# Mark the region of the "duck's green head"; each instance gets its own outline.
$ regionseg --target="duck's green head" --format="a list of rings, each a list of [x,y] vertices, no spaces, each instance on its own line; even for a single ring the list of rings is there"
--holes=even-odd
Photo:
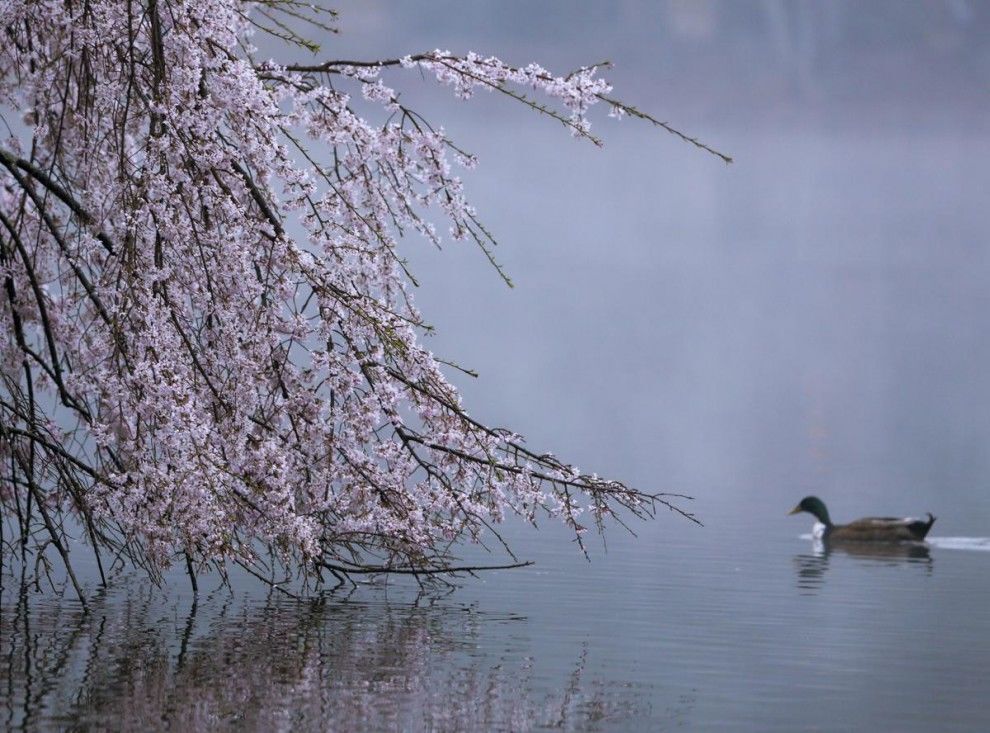
[[[814,496],[808,496],[801,500],[799,504],[792,509],[789,513],[791,515],[803,512],[809,513],[816,517],[820,522],[826,525],[831,525],[831,523],[827,509],[823,501]]]

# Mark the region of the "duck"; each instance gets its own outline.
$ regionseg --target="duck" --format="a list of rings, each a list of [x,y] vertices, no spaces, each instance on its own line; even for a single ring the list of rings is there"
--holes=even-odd
[[[920,542],[924,540],[936,519],[931,513],[927,513],[927,520],[914,518],[874,517],[861,518],[848,524],[840,525],[833,524],[823,501],[816,496],[807,496],[789,512],[789,516],[804,512],[811,514],[818,520],[813,527],[812,534],[813,538],[825,541],[854,542]]]

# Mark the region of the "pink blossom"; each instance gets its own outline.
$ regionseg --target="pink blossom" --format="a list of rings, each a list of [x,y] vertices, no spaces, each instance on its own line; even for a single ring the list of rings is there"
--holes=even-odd
[[[404,232],[440,241],[427,211],[441,212],[454,239],[472,239],[490,256],[491,237],[468,200],[457,172],[478,162],[401,102],[383,76],[422,70],[466,100],[479,90],[500,92],[564,123],[573,134],[592,139],[587,114],[611,89],[592,66],[561,77],[533,64],[515,69],[494,57],[438,51],[381,63],[327,62],[311,67],[254,61],[248,39],[254,29],[245,4],[231,0],[134,4],[97,0],[76,4],[8,0],[0,6],[0,110],[13,132],[0,146],[0,347],[0,452],[5,512],[19,492],[36,491],[53,498],[54,515],[73,515],[95,547],[131,559],[155,574],[180,557],[201,568],[233,562],[259,570],[260,547],[308,575],[329,568],[344,574],[378,567],[434,570],[452,567],[451,541],[478,538],[509,511],[532,521],[541,513],[559,517],[581,537],[579,495],[598,519],[622,507],[648,515],[656,498],[527,449],[520,437],[471,419],[436,357],[420,344],[426,325],[414,305],[399,245]],[[378,120],[363,119],[350,105],[354,93],[381,110]]]

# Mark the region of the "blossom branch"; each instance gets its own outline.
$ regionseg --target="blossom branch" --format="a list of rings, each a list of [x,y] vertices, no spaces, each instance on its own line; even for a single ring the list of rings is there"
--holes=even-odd
[[[295,20],[326,31],[332,20],[293,0],[118,3],[96,0],[70,9],[11,0],[0,14],[0,115],[21,118],[0,145],[0,506],[17,518],[25,563],[30,542],[41,566],[52,547],[68,568],[68,527],[84,527],[104,580],[126,564],[144,569],[156,583],[174,561],[184,564],[195,589],[197,569],[236,566],[289,593],[272,569],[292,567],[304,590],[312,576],[388,573],[433,577],[523,565],[496,529],[508,512],[535,524],[537,514],[560,519],[583,548],[584,523],[603,531],[607,519],[650,518],[661,505],[697,522],[670,494],[646,492],[583,472],[554,456],[528,449],[520,436],[470,417],[443,371],[459,367],[422,347],[429,327],[415,306],[401,239],[411,233],[437,245],[445,238],[474,240],[507,283],[511,280],[494,259],[495,240],[469,201],[458,173],[477,161],[381,81],[385,67],[421,68],[465,99],[480,89],[503,94],[596,143],[587,114],[597,102],[651,123],[728,161],[727,156],[610,96],[611,87],[589,66],[558,76],[534,64],[514,68],[493,57],[435,52],[373,62],[337,60],[315,65],[258,64],[249,40],[253,27],[305,48]],[[460,565],[451,548],[493,536],[512,564]],[[354,92],[375,110],[370,119],[355,112]]]

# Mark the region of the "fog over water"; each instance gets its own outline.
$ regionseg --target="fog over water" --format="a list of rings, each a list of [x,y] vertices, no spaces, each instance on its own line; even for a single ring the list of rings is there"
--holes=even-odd
[[[481,370],[482,378],[463,387],[474,413],[519,428],[530,440],[601,472],[698,495],[704,503],[728,502],[775,516],[779,501],[814,491],[843,504],[851,514],[938,508],[965,533],[985,533],[990,497],[981,487],[988,473],[987,286],[987,134],[988,14],[975,3],[845,3],[627,3],[574,6],[568,3],[433,4],[397,11],[388,4],[341,6],[342,33],[325,53],[365,58],[436,47],[491,52],[518,64],[533,59],[565,69],[608,58],[617,94],[736,158],[732,167],[635,120],[598,120],[605,150],[569,138],[560,126],[490,94],[463,104],[399,81],[408,99],[420,93],[454,137],[481,158],[467,189],[502,244],[497,253],[518,287],[505,289],[478,251],[452,243],[440,254],[406,242],[421,282],[416,301],[438,329],[434,350]]]
[[[574,139],[558,123],[493,94],[462,103],[413,72],[394,70],[385,79],[480,161],[465,177],[469,196],[500,243],[495,254],[517,286],[509,290],[473,245],[449,242],[440,252],[410,237],[403,248],[418,279],[417,304],[436,330],[430,349],[480,372],[479,380],[453,375],[473,416],[524,433],[530,446],[639,487],[689,494],[703,528],[665,512],[631,536],[614,526],[606,547],[592,538],[587,562],[559,527],[505,527],[514,550],[536,568],[485,575],[444,598],[416,598],[409,588],[366,587],[317,609],[269,599],[252,584],[193,603],[180,576],[167,595],[150,594],[139,578],[84,618],[68,605],[4,597],[0,656],[9,666],[5,725],[107,724],[123,706],[161,725],[302,729],[829,730],[981,730],[990,728],[990,586],[990,477],[990,205],[990,6],[968,1],[802,2],[622,2],[338,3],[341,33],[327,40],[317,58],[387,59],[434,48],[491,53],[518,65],[534,60],[558,72],[608,58],[616,95],[735,158],[731,166],[645,123],[592,116],[604,150]],[[837,523],[866,515],[936,514],[931,547],[825,550],[808,540],[811,518],[784,514],[807,493],[823,497]]]

